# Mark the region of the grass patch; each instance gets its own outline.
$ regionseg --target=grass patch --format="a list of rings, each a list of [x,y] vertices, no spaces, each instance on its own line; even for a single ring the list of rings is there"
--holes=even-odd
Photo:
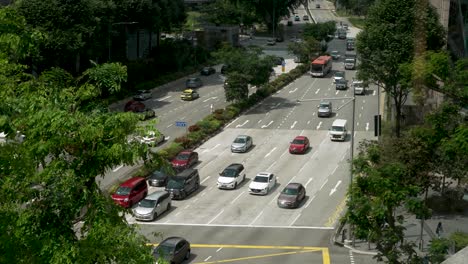
[[[361,29],[363,29],[365,24],[365,20],[364,18],[356,17],[348,17],[349,22],[355,27]]]

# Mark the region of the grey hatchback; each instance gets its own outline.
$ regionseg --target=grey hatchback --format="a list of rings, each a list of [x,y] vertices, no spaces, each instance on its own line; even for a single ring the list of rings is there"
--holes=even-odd
[[[185,260],[189,260],[191,250],[190,243],[186,239],[179,237],[169,237],[162,241],[153,251],[153,255],[156,260],[156,263],[160,263],[161,260],[165,260],[168,263],[172,263],[177,264],[181,263]]]
[[[252,147],[253,143],[252,137],[251,137],[247,135],[240,135],[238,136],[237,136],[233,143],[231,145],[231,152],[246,152]]]
[[[328,101],[323,101],[319,104],[318,109],[318,117],[330,117],[332,114],[332,103]]]
[[[299,183],[289,183],[283,190],[279,196],[277,202],[277,203],[279,207],[288,208],[297,208],[301,202],[305,199],[306,195],[306,191],[303,185]]]
[[[193,77],[195,78],[190,78],[186,80],[186,88],[198,88],[204,85],[203,84],[203,83],[201,79],[197,77]]]

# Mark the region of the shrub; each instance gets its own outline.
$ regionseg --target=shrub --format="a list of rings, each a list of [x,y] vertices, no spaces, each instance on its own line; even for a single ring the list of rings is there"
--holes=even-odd
[[[449,239],[454,242],[455,246],[455,251],[458,251],[462,249],[467,246],[468,246],[468,234],[466,233],[460,232],[458,231],[451,234]]]
[[[195,144],[201,142],[206,136],[206,134],[202,131],[195,131],[187,134],[187,136],[193,144]]]
[[[222,124],[219,120],[217,120],[211,115],[209,116],[198,122],[197,121],[197,125],[199,125],[206,134],[212,133],[213,132],[220,128]]]
[[[192,144],[191,139],[186,136],[183,136],[175,138],[174,142],[179,143],[182,147],[186,148],[190,148]]]
[[[226,112],[228,112],[233,115],[233,117],[238,115],[241,111],[239,108],[233,105],[230,105],[226,107]]]
[[[193,125],[189,126],[188,131],[191,132],[199,131],[200,129],[200,127],[199,126],[195,124],[196,125]]]
[[[174,142],[172,144],[167,147],[159,151],[158,152],[159,155],[167,160],[170,160],[174,158],[178,153],[184,149],[184,148],[181,144]]]

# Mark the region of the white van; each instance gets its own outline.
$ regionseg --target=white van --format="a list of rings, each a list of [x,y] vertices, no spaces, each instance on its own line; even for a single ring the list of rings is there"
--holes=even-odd
[[[330,139],[333,141],[337,140],[341,141],[345,141],[347,134],[347,120],[341,119],[336,119],[332,124],[332,126],[329,132]]]

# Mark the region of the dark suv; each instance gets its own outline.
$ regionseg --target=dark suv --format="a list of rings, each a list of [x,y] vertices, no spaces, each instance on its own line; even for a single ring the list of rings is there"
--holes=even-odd
[[[173,199],[183,199],[187,197],[191,193],[197,190],[200,185],[200,181],[199,174],[197,169],[186,169],[175,176],[171,177],[168,182],[166,186],[165,190],[168,191]]]

